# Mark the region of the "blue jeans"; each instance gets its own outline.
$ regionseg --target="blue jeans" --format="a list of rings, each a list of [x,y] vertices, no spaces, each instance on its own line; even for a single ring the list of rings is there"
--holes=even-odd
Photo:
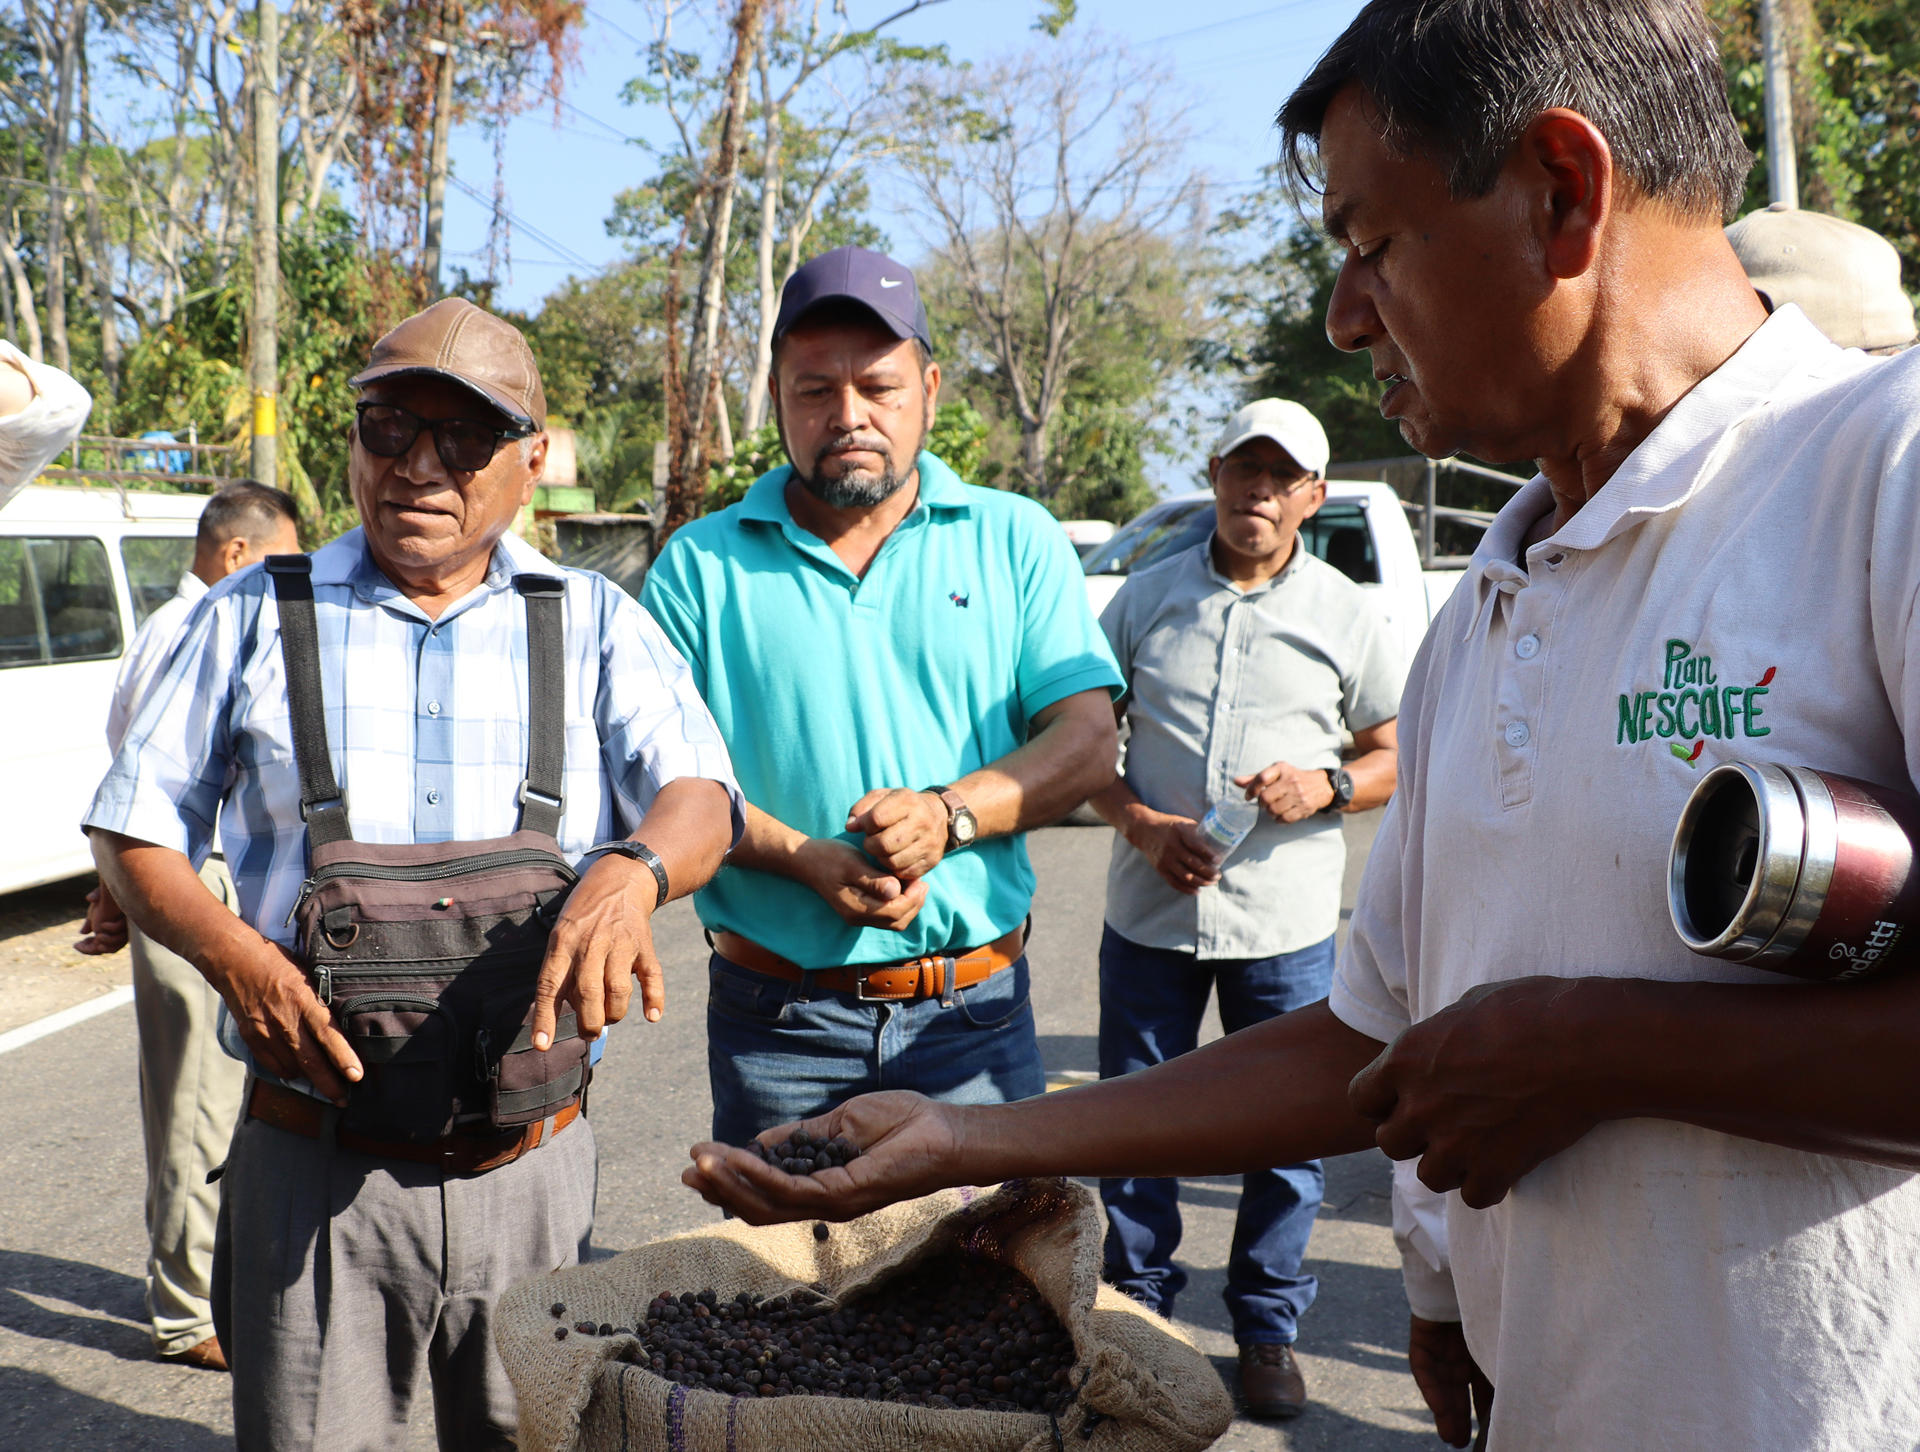
[[[1217,990],[1223,1028],[1230,1033],[1323,999],[1329,993],[1335,958],[1333,937],[1297,952],[1252,960],[1199,960],[1193,953],[1140,946],[1105,928],[1100,951],[1099,1063],[1101,1078],[1118,1077],[1194,1050],[1211,991]],[[1224,1293],[1238,1345],[1295,1342],[1298,1320],[1317,1295],[1317,1277],[1302,1272],[1302,1262],[1325,1185],[1320,1161],[1245,1174]],[[1104,1260],[1107,1280],[1149,1307],[1168,1315],[1189,1277],[1172,1262],[1182,1235],[1178,1180],[1165,1178],[1102,1179],[1100,1189],[1109,1219]]]
[[[949,1103],[999,1103],[1042,1093],[1046,1086],[1029,997],[1029,966],[1025,956],[979,983],[954,993],[950,1005],[938,998],[888,1003],[861,1002],[852,994],[819,989],[753,972],[716,954],[711,957],[707,1027],[714,1139],[742,1145],[766,1128],[822,1113],[859,1093],[906,1088]]]

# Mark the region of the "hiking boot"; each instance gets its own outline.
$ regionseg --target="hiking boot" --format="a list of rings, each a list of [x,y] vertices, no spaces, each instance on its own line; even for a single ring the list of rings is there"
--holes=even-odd
[[[1257,1419],[1288,1419],[1298,1416],[1308,1404],[1304,1377],[1290,1344],[1269,1344],[1244,1345],[1239,1352],[1239,1370],[1243,1408],[1247,1416]]]

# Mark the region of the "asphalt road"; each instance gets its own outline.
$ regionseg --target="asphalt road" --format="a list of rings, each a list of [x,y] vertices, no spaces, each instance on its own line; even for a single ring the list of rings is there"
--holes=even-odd
[[[0,1452],[88,1447],[182,1451],[231,1446],[226,1378],[154,1362],[142,1316],[142,1160],[136,1102],[133,1016],[121,1008],[0,1056]],[[1300,1348],[1316,1405],[1285,1427],[1240,1422],[1216,1445],[1231,1452],[1379,1451],[1439,1448],[1404,1362],[1405,1310],[1389,1232],[1387,1162],[1372,1153],[1330,1161],[1326,1199],[1308,1255],[1322,1283],[1319,1301],[1303,1324]],[[704,946],[691,909],[678,903],[661,916],[658,932],[669,980],[668,1014],[660,1024],[617,1028],[591,1098],[602,1158],[595,1246],[605,1254],[712,1222],[714,1213],[677,1182],[687,1145],[705,1136]],[[1032,957],[1041,1045],[1051,1074],[1090,1073],[1096,1065],[1096,955],[1110,833],[1104,828],[1065,827],[1034,834],[1032,845],[1040,882]],[[1229,1378],[1235,1349],[1219,1297],[1239,1188],[1236,1178],[1187,1182],[1188,1234],[1181,1254],[1193,1278],[1180,1306],[1184,1328]],[[1348,901],[1375,824],[1370,817],[1350,820]],[[410,1445],[432,1448],[431,1412],[421,1397]]]

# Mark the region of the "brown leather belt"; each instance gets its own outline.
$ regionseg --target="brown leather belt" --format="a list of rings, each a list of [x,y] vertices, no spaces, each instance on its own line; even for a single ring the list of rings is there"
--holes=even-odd
[[[434,1165],[450,1174],[472,1174],[488,1171],[514,1161],[565,1129],[581,1113],[578,1099],[553,1116],[549,1135],[545,1119],[518,1129],[452,1134],[430,1142],[383,1141],[341,1129],[331,1136],[338,1147],[349,1152]],[[308,1138],[326,1139],[330,1105],[282,1085],[255,1079],[248,1097],[247,1115],[276,1128]]]
[[[734,933],[723,931],[713,934],[713,947],[720,956],[751,971],[789,981],[809,981],[813,987],[853,994],[862,1001],[909,1001],[942,996],[953,990],[970,987],[1015,963],[1024,952],[1027,933],[1024,924],[991,944],[953,956],[935,955],[889,964],[854,965],[808,970]]]

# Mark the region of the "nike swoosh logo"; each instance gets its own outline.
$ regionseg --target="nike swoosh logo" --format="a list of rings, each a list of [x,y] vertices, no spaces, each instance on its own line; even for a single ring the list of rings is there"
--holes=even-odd
[[[883,278],[879,280],[879,285],[884,289],[890,289],[904,285],[904,280]]]

